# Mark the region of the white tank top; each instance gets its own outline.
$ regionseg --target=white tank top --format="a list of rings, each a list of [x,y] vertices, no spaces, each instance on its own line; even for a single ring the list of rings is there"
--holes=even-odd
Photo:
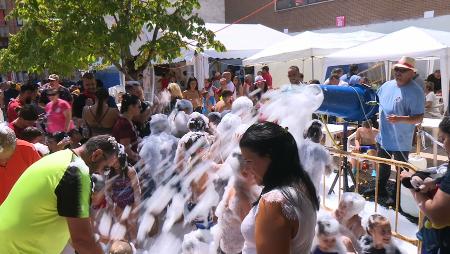
[[[291,187],[284,187],[283,190],[288,192],[291,197],[286,198],[281,189],[275,189],[261,196],[266,202],[276,202],[281,204],[282,206],[283,215],[290,220],[298,220],[299,228],[296,236],[291,241],[291,254],[310,254],[313,240],[315,234],[316,216],[316,211],[309,199],[306,195],[297,188]],[[257,254],[255,239],[255,219],[258,212],[259,204],[254,207],[244,219],[241,225],[241,231],[245,240],[242,254]]]

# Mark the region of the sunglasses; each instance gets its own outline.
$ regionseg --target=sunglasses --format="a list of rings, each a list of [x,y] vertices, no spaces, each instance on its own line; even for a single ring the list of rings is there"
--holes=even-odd
[[[394,70],[395,72],[406,73],[408,70],[409,72],[409,69],[403,68],[395,68]]]
[[[56,96],[58,94],[54,93],[50,93],[52,94],[47,94],[47,96]]]

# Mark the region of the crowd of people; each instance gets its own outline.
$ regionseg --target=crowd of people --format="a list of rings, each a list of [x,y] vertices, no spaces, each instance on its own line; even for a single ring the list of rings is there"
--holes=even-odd
[[[381,214],[373,214],[364,222],[360,215],[365,206],[365,198],[357,193],[344,192],[335,211],[329,211],[321,207],[319,197],[323,175],[331,174],[335,165],[327,149],[321,144],[323,123],[318,120],[300,119],[298,124],[306,124],[300,137],[289,128],[280,125],[282,118],[269,122],[261,112],[271,103],[271,95],[276,89],[268,66],[264,66],[255,78],[248,74],[242,80],[228,70],[204,81],[204,89],[199,89],[197,79],[191,76],[183,87],[164,75],[162,88],[153,105],[144,100],[143,86],[138,82],[127,84],[119,106],[92,73],[84,73],[80,87],[67,88],[60,84],[58,75],[50,75],[46,84],[23,84],[12,93],[9,86],[3,93],[6,122],[0,126],[0,253],[61,253],[68,244],[78,253],[134,253],[136,249],[152,248],[152,239],[171,231],[175,224],[187,229],[181,248],[183,253],[222,253],[230,254],[293,253],[401,253],[392,238],[390,220]],[[380,132],[367,120],[357,129],[355,147],[358,152],[371,151],[379,157],[407,161],[412,145],[415,124],[422,122],[426,109],[436,109],[433,96],[437,88],[438,73],[431,74],[423,89],[416,81],[415,59],[404,57],[394,66],[394,79],[383,84],[378,91],[380,110],[379,120]],[[450,170],[442,178],[425,180],[418,185],[416,180],[410,189],[427,222],[418,234],[423,242],[423,253],[450,253],[450,216],[446,216],[450,199]],[[346,86],[368,85],[368,79],[358,76],[358,65],[351,65],[347,74],[337,67],[325,84]],[[303,75],[297,66],[290,66],[286,74],[295,92],[319,81],[303,82]],[[379,195],[388,197],[389,204],[396,202],[386,188],[391,172],[389,165],[380,164]],[[440,137],[446,150],[450,153],[450,118],[444,117],[440,125]],[[418,177],[404,170],[401,183]],[[364,195],[374,195],[374,190],[368,189]]]

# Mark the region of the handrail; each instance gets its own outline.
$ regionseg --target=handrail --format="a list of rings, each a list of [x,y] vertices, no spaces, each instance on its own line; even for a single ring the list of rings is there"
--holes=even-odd
[[[395,167],[397,172],[396,177],[397,182],[396,187],[396,195],[395,214],[394,231],[391,233],[394,237],[412,244],[418,247],[418,251],[420,251],[421,243],[419,240],[408,237],[403,235],[398,232],[398,215],[400,195],[400,173],[399,171],[402,167],[414,172],[418,171],[418,168],[413,165],[409,163],[395,160],[391,159],[382,158],[374,156],[344,151],[340,149],[328,147],[329,152],[334,155],[338,156],[342,159],[344,157],[357,159],[370,161],[376,163],[376,170],[375,203],[375,212],[377,211],[378,193],[378,188],[379,166],[380,163],[387,164]],[[355,193],[358,191],[359,179],[359,172],[361,169],[361,162],[358,168],[357,166],[355,189]],[[419,212],[419,227],[420,229],[423,219],[423,214]],[[328,193],[324,187],[324,197],[324,201]],[[338,173],[340,178],[342,178],[341,172],[341,168],[339,168]],[[340,198],[341,186],[339,185],[339,200]],[[324,202],[324,208],[331,210],[331,208],[327,207]],[[342,181],[339,178],[339,183]],[[325,188],[325,183],[324,181],[324,186]]]
[[[386,164],[388,164],[400,167],[407,168],[414,171],[414,172],[418,171],[417,167],[409,163],[395,160],[391,159],[381,158],[379,157],[356,153],[344,151],[339,149],[333,148],[326,148],[333,154],[346,156],[348,157],[358,159],[362,159],[375,162]]]

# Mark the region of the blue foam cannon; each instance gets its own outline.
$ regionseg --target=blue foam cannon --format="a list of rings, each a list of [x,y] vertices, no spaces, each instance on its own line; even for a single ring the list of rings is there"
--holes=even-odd
[[[344,151],[347,151],[347,139],[348,121],[362,121],[370,118],[378,112],[378,99],[375,91],[368,87],[357,84],[358,85],[346,86],[340,86],[322,85],[320,86],[323,92],[324,98],[323,103],[317,111],[319,113],[330,115],[342,118],[344,118],[342,143]],[[341,166],[344,177],[343,187],[344,191],[354,191],[349,187],[348,176],[350,176],[355,186],[356,185],[356,181],[351,169],[351,167],[347,160],[345,156]],[[339,179],[339,174],[337,174],[329,191],[328,194],[332,193],[336,184]]]
[[[366,86],[357,84],[358,85],[346,86],[324,85],[320,85],[323,92],[324,98],[323,103],[317,111],[318,113],[330,115],[343,118],[347,121],[363,121],[370,118],[378,112],[378,101],[376,93],[374,90]]]

